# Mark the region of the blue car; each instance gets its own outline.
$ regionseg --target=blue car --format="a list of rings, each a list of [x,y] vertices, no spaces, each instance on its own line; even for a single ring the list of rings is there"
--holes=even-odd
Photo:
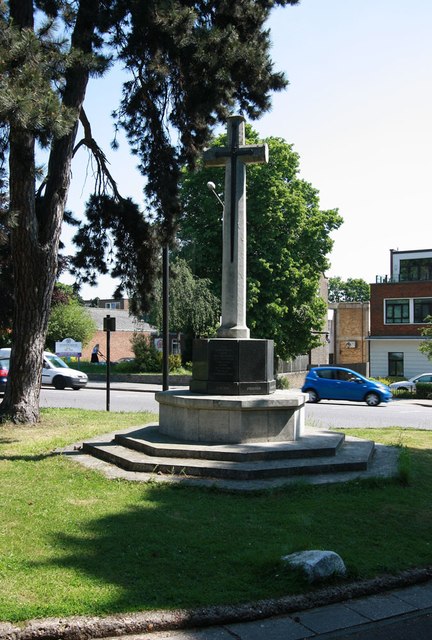
[[[320,401],[321,399],[365,402],[370,406],[376,406],[383,402],[389,402],[392,398],[392,394],[389,387],[379,382],[371,380],[352,370],[345,368],[332,366],[312,367],[307,374],[301,390],[309,395],[309,402],[315,403]]]

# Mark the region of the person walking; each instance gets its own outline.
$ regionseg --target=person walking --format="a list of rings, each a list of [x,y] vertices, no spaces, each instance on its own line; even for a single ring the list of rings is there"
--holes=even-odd
[[[91,363],[99,363],[99,356],[102,356],[102,354],[99,350],[99,344],[97,344],[93,347],[91,357]]]

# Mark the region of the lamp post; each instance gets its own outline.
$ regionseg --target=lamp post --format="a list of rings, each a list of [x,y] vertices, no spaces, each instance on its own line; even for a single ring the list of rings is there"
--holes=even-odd
[[[163,247],[162,252],[162,287],[163,307],[162,311],[163,319],[163,331],[162,374],[162,385],[163,391],[169,390],[169,247],[167,242]]]

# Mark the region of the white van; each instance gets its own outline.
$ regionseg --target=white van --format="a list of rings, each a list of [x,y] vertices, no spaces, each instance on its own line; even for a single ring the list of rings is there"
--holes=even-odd
[[[44,351],[43,356],[42,384],[53,386],[57,389],[63,389],[70,386],[73,390],[78,390],[86,386],[88,381],[88,377],[85,373],[69,368],[67,364],[53,353]],[[11,348],[0,348],[0,358],[10,358]]]

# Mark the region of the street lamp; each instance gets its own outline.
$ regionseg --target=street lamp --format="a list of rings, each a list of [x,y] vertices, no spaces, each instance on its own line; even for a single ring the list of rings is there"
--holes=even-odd
[[[224,210],[224,203],[216,191],[216,186],[214,182],[210,181],[208,182],[207,183],[207,187],[214,195],[218,201],[221,205]]]

